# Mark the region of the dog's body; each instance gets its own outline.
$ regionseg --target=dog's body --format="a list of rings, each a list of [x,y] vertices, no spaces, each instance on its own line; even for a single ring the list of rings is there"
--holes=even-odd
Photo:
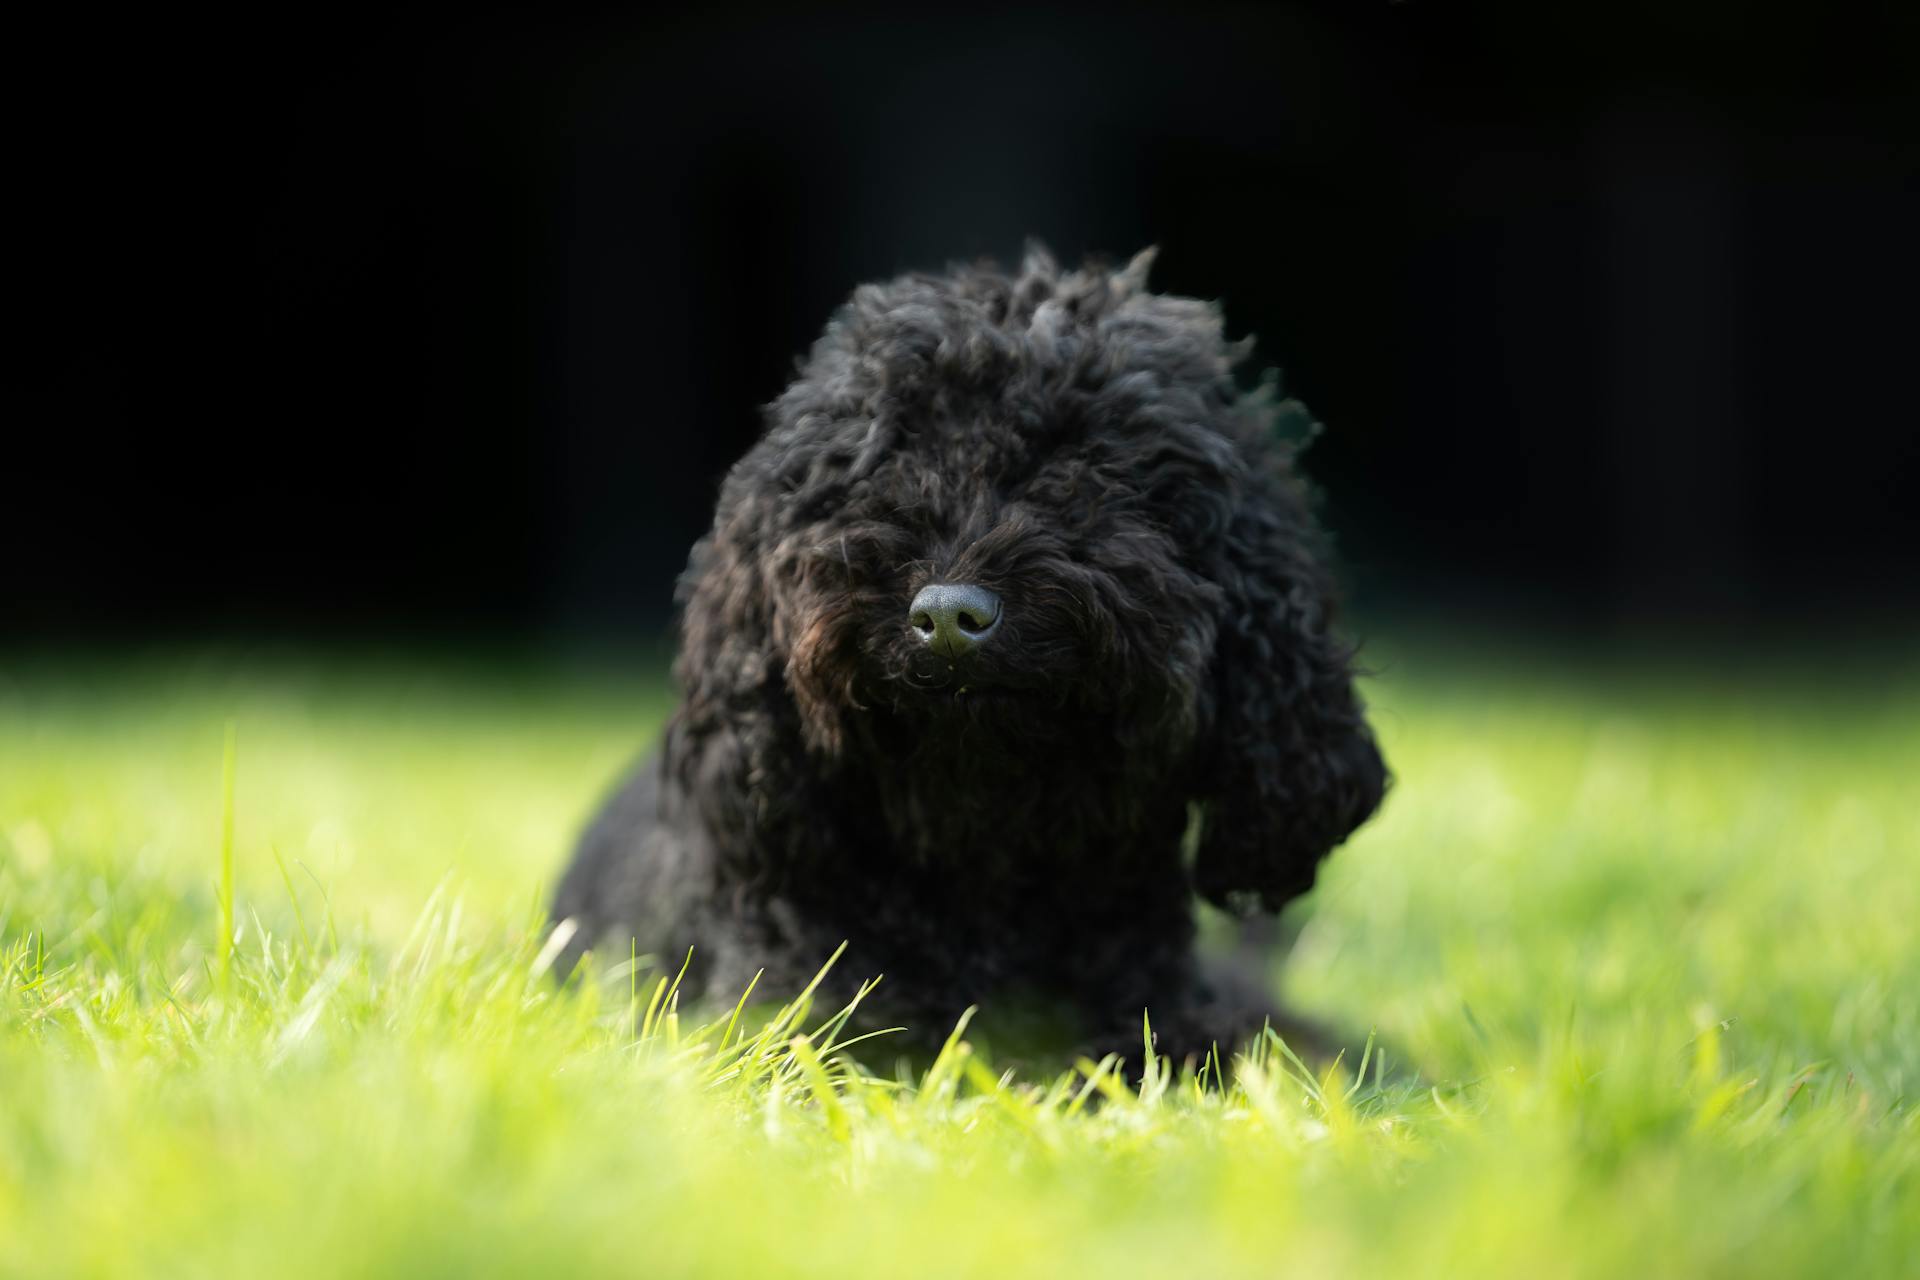
[[[693,948],[692,989],[731,999],[763,968],[762,992],[794,994],[845,940],[836,995],[863,976],[886,975],[865,1006],[871,1018],[937,1042],[967,1005],[1018,1005],[1054,1019],[1083,1047],[1138,1045],[1143,1010],[1168,1053],[1224,1051],[1269,1013],[1258,991],[1201,975],[1194,958],[1193,894],[1236,910],[1275,909],[1310,885],[1319,859],[1377,807],[1386,773],[1351,687],[1350,654],[1331,631],[1332,595],[1315,528],[1274,427],[1283,406],[1238,392],[1214,307],[1144,291],[1145,254],[1126,270],[1062,273],[1038,253],[1014,276],[977,268],[859,289],[770,412],[770,430],[724,483],[713,531],[696,547],[683,585],[682,704],[657,751],[611,800],[585,835],[554,902],[582,944],[611,935],[668,961]]]

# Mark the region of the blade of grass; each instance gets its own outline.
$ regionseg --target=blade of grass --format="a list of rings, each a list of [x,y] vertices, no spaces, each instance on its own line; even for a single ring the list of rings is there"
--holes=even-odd
[[[829,1075],[807,1035],[799,1035],[791,1041],[790,1050],[826,1121],[830,1133],[836,1141],[844,1143],[851,1139],[851,1126],[848,1116]]]
[[[744,1007],[764,973],[764,969],[756,972],[734,1007],[719,1045],[721,1051],[726,1050],[730,1045]]]
[[[311,939],[297,895],[293,886],[287,864],[275,842],[269,846],[289,897],[302,943],[303,955],[311,957],[313,951]]]

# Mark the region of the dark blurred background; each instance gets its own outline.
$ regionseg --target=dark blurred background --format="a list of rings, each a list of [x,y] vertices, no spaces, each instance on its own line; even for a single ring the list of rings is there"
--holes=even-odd
[[[1328,428],[1308,454],[1362,616],[1582,628],[1902,626],[1920,599],[1915,290],[1920,200],[1914,7],[1624,4],[1488,8],[1353,0],[1341,4],[758,10],[720,4],[678,18],[632,9],[566,18],[291,9],[125,25],[87,10],[16,32],[13,277],[19,380],[0,455],[0,634],[29,642],[238,634],[326,637],[640,636],[657,630],[721,476],[831,310],[859,281],[985,254],[1009,259],[1032,234],[1069,259],[1159,244],[1158,287],[1216,299]]]

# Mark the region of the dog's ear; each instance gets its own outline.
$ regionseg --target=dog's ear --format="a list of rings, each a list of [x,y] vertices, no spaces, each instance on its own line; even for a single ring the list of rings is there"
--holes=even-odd
[[[696,544],[675,595],[681,608],[679,652],[674,671],[683,693],[686,716],[695,724],[724,721],[743,704],[751,703],[768,678],[773,608],[761,563],[761,532],[731,510],[738,505],[723,494],[720,515],[713,530]]]
[[[808,812],[799,713],[786,690],[773,634],[778,625],[757,529],[736,515],[738,504],[724,500],[714,531],[696,546],[680,588],[682,635],[675,673],[684,695],[663,742],[663,767],[670,781],[662,803],[691,805],[697,809],[731,875],[771,890],[791,871],[789,818]]]
[[[1377,809],[1388,775],[1352,685],[1352,651],[1332,631],[1332,584],[1316,553],[1317,534],[1303,502],[1288,483],[1276,481],[1274,489],[1241,504],[1226,530],[1214,574],[1226,597],[1211,672],[1213,711],[1210,736],[1198,754],[1201,821],[1193,871],[1194,887],[1205,899],[1234,911],[1275,910],[1311,886],[1319,860]]]

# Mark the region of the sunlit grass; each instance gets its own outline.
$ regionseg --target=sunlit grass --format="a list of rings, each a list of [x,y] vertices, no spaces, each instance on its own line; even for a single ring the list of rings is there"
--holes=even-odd
[[[847,1045],[837,1014],[793,992],[754,992],[755,1010],[682,1008],[672,956],[658,970],[615,955],[569,992],[555,989],[541,904],[572,831],[669,705],[661,683],[508,665],[179,660],[0,664],[0,1274],[484,1274],[588,1268],[658,1275],[1910,1275],[1920,1240],[1920,686],[1909,671],[1854,691],[1793,683],[1396,664],[1369,690],[1399,781],[1383,815],[1326,867],[1283,981],[1296,1005],[1377,1032],[1379,1050],[1317,1079],[1273,1042],[1196,1073],[1140,1057],[1007,1077],[958,1034],[924,1074],[902,1072],[881,1038]],[[228,722],[234,726],[230,808],[222,776]]]

